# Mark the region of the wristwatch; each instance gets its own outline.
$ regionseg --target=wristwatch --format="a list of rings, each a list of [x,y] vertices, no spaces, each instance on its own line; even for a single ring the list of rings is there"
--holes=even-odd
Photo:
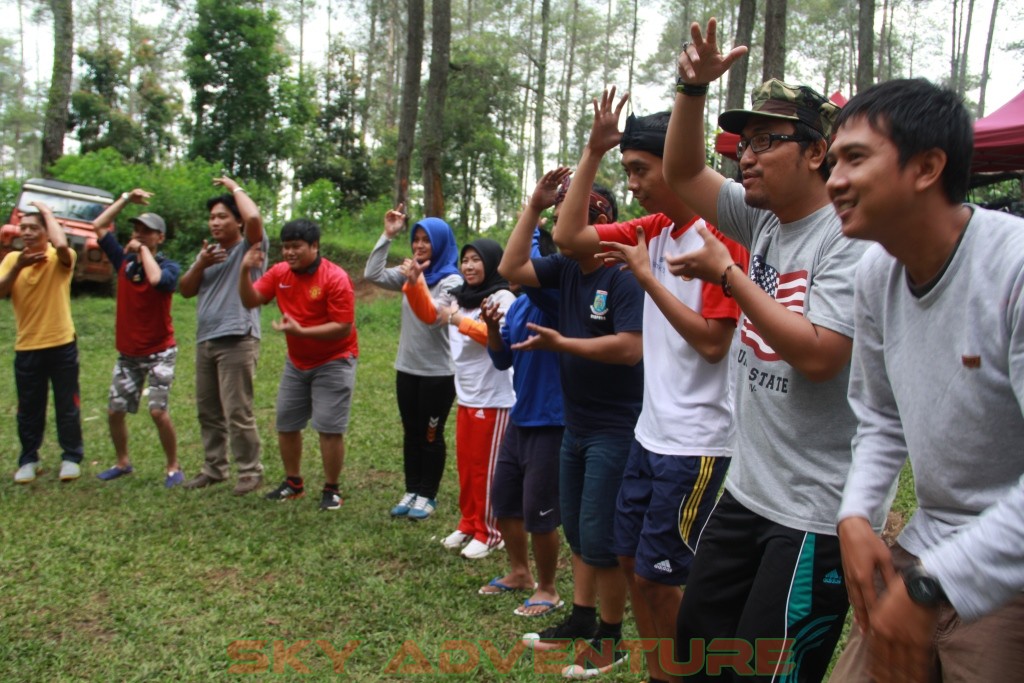
[[[934,608],[946,601],[946,596],[938,580],[927,572],[920,563],[915,563],[901,570],[901,574],[907,590],[908,595],[913,602],[926,607]]]

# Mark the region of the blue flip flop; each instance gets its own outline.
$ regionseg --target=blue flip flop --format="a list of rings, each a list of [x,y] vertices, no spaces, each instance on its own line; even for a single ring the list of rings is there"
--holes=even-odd
[[[518,588],[510,586],[502,582],[500,577],[495,577],[485,587],[481,587],[478,591],[479,595],[489,596],[500,595],[525,590],[525,588]],[[484,590],[488,587],[493,587],[499,589],[495,591]]]
[[[517,616],[528,618],[532,618],[545,616],[563,607],[565,602],[561,599],[556,603],[545,600],[538,600],[534,601],[526,599],[523,604],[515,609],[513,613]],[[532,613],[522,611],[533,607],[546,607],[543,611]]]
[[[116,465],[112,467],[98,474],[97,473],[97,478],[104,481],[109,481],[125,475],[131,474],[134,470],[132,466],[130,465],[125,468],[121,468]]]

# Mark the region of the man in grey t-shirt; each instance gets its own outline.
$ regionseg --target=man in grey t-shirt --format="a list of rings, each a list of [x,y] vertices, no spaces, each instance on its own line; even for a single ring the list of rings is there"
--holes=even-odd
[[[668,259],[672,273],[717,284],[740,305],[744,318],[737,347],[737,444],[724,493],[702,533],[677,622],[677,661],[690,662],[691,639],[735,638],[761,653],[764,642],[776,641],[776,661],[754,661],[755,674],[766,677],[793,673],[801,680],[819,680],[825,674],[849,608],[834,523],[843,484],[850,464],[850,445],[856,422],[845,398],[852,341],[853,274],[866,245],[844,237],[826,191],[826,143],[839,108],[811,88],[770,80],[754,90],[752,109],[725,111],[718,120],[722,129],[741,135],[737,150],[743,184],[732,182],[705,165],[703,126],[706,85],[722,76],[746,48],[719,53],[713,19],[705,37],[696,23],[691,29],[692,40],[678,58],[679,86],[664,153],[664,173],[671,187],[694,211],[751,251],[749,274],[736,264],[720,241],[706,237],[702,249]],[[720,680],[703,672],[686,680]]]
[[[230,475],[227,453],[229,443],[239,472],[233,494],[244,495],[258,488],[262,484],[261,444],[253,412],[253,376],[258,358],[261,331],[259,309],[245,309],[238,294],[238,279],[244,255],[252,245],[259,244],[265,254],[270,247],[256,204],[234,180],[223,176],[213,182],[230,192],[207,200],[211,241],[205,240],[195,262],[179,280],[179,291],[186,299],[197,295],[196,402],[205,455],[201,473],[184,484],[185,489],[197,489],[225,481]],[[266,266],[252,270],[251,277],[258,280]]]
[[[969,186],[973,128],[969,114],[957,94],[920,79],[885,82],[853,97],[840,117],[829,160],[834,170],[827,186],[846,235],[874,242],[857,270],[853,361],[848,398],[859,422],[853,445],[853,463],[843,495],[838,528],[848,588],[856,616],[850,642],[833,673],[832,681],[1019,681],[1024,663],[1024,420],[1024,220],[963,203]],[[918,507],[891,549],[872,531],[870,517],[889,506],[888,494],[909,457]]]

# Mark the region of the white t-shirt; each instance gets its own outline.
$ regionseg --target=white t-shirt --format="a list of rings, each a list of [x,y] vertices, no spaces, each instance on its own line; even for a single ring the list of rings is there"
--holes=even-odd
[[[459,405],[474,408],[511,408],[515,402],[515,394],[512,383],[512,369],[500,370],[495,368],[484,345],[452,328],[449,332],[451,352],[455,367],[456,391]],[[498,302],[499,309],[502,313],[506,312],[515,299],[515,295],[508,290],[501,290],[491,295],[488,299]],[[460,313],[474,321],[480,321],[481,308],[469,309],[460,308]]]

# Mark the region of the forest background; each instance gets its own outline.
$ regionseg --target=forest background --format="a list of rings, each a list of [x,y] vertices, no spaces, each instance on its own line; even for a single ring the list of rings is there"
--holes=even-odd
[[[0,215],[6,216],[23,179],[40,175],[97,186],[118,193],[140,185],[157,193],[150,208],[166,217],[172,238],[166,249],[181,258],[191,254],[206,232],[202,200],[212,193],[210,180],[225,171],[245,183],[273,227],[298,214],[321,221],[326,241],[364,253],[378,234],[385,209],[405,201],[411,216],[441,215],[451,223],[462,242],[483,231],[507,232],[538,176],[552,165],[574,163],[589,131],[591,99],[608,83],[633,93],[631,106],[639,115],[670,107],[678,52],[690,21],[718,16],[722,43],[751,45],[750,55],[709,93],[709,123],[725,108],[745,106],[752,86],[773,76],[849,97],[876,81],[920,75],[958,90],[979,118],[1013,97],[1024,79],[1021,0],[702,0],[647,2],[616,0],[364,0],[164,0],[156,3],[120,0],[2,0],[6,22],[0,30]],[[599,179],[621,196],[627,217],[633,213],[615,155],[609,155]],[[711,154],[708,161],[729,174],[728,161]]]

